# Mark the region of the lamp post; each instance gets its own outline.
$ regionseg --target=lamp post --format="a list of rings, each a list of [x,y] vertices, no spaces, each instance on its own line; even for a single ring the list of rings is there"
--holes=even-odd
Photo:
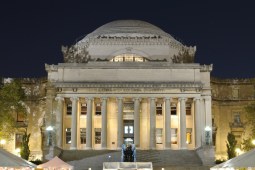
[[[52,126],[48,126],[46,129],[46,130],[48,133],[48,140],[47,144],[48,146],[52,146],[52,135],[53,127]]]
[[[206,126],[205,129],[205,139],[206,145],[209,145],[210,143],[210,134],[212,129],[208,126]]]

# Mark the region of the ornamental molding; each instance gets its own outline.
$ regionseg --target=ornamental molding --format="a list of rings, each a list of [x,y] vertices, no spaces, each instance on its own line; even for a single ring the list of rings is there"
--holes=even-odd
[[[79,83],[75,83],[55,82],[54,84],[56,88],[100,88],[135,88],[133,89],[142,88],[180,88],[184,90],[188,88],[192,88],[196,90],[197,92],[197,89],[202,89],[203,87],[202,83],[186,82],[169,82],[171,83],[163,82],[156,82],[158,83],[150,82],[91,82]]]

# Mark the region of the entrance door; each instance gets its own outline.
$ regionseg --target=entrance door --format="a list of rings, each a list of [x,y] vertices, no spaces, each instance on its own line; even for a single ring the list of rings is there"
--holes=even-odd
[[[124,130],[123,128],[124,132],[124,136],[123,134],[124,140],[124,144],[128,145],[133,144],[134,144],[134,120],[124,120]]]

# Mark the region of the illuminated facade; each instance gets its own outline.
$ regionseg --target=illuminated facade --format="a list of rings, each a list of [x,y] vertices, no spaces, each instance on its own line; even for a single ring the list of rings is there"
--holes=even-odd
[[[120,149],[123,143],[134,143],[138,149],[196,149],[205,144],[207,139],[211,144],[212,135],[210,130],[206,140],[205,127],[212,127],[210,73],[212,69],[212,65],[202,65],[194,63],[195,47],[188,47],[175,40],[172,36],[155,26],[146,22],[134,20],[121,20],[108,23],[100,27],[69,48],[63,46],[64,63],[45,66],[48,73],[48,83],[46,101],[47,108],[46,113],[47,126],[54,126],[56,135],[53,139],[58,147],[71,150],[82,149]]]

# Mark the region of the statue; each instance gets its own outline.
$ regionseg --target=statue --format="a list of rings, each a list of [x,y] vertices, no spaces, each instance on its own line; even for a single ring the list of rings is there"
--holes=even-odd
[[[62,49],[61,50],[63,54],[64,62],[67,63],[87,63],[90,59],[91,61],[91,58],[88,51],[87,52],[87,48],[82,48],[84,49],[78,50],[78,48],[76,46],[72,45],[72,46],[68,48],[67,46],[62,46]]]
[[[134,144],[130,145],[127,145],[127,147],[124,143],[122,146],[122,149],[121,162],[136,162],[136,149]]]

